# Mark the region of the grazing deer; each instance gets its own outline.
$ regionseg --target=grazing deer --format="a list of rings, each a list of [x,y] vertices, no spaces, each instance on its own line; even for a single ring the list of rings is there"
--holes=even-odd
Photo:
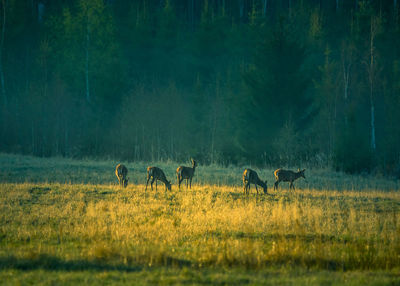
[[[171,185],[170,181],[168,181],[164,173],[160,168],[156,167],[150,167],[150,165],[147,169],[147,179],[146,186],[145,190],[147,190],[148,183],[151,177],[152,179],[150,183],[151,183],[151,188],[153,191],[153,184],[155,180],[156,182],[156,191],[157,189],[157,180],[158,180],[162,181],[165,185],[166,189],[171,190]]]
[[[261,180],[258,176],[257,172],[251,169],[245,169],[243,173],[244,195],[245,193],[249,194],[250,186],[251,183],[255,184],[256,190],[258,195],[258,190],[257,185],[263,187],[264,193],[265,194],[267,194],[267,179],[265,182]]]
[[[122,164],[118,164],[116,167],[115,173],[118,179],[119,183],[119,184],[121,187],[125,187],[128,185],[128,181],[127,177],[128,169]]]
[[[289,187],[289,191],[291,188],[295,189],[293,182],[297,179],[301,177],[306,178],[304,173],[305,171],[305,169],[301,170],[299,168],[297,172],[296,172],[288,170],[278,169],[274,171],[274,175],[276,180],[274,184],[274,190],[279,188],[278,187],[278,186],[281,181],[290,183]]]
[[[191,187],[191,182],[194,175],[195,169],[197,165],[197,162],[192,159],[191,158],[192,163],[192,167],[179,166],[176,171],[179,189],[180,189],[180,185],[182,181],[182,180],[186,179],[186,185],[188,189],[188,182],[190,182],[190,189]]]

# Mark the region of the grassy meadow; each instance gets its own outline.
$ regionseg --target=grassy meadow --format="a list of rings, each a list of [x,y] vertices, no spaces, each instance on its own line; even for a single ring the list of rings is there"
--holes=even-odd
[[[126,189],[119,189],[114,172],[116,161],[78,161],[60,158],[42,159],[26,156],[0,154],[0,284],[10,285],[107,284],[130,285],[153,284],[288,285],[400,285],[400,195],[397,181],[378,177],[351,176],[326,170],[306,170],[306,178],[295,181],[296,191],[288,191],[288,183],[281,183],[279,191],[273,191],[273,170],[256,169],[262,179],[268,179],[269,195],[256,195],[253,185],[249,196],[244,196],[241,181],[242,167],[198,166],[191,190],[177,189],[174,172],[179,163],[163,162],[154,164],[164,169],[167,176],[173,183],[172,192],[165,192],[164,184],[158,183],[158,191],[144,190],[147,163],[127,163],[130,183]]]

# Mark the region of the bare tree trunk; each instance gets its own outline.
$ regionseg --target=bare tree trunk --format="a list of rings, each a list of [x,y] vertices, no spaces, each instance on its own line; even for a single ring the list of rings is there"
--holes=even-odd
[[[371,109],[371,147],[374,152],[376,150],[376,146],[375,129],[375,120],[374,105],[372,97],[372,92],[371,95],[370,99]]]
[[[134,159],[135,161],[139,160],[139,148],[138,139],[139,141],[138,136],[138,129],[136,124],[135,126],[135,144],[134,155]]]
[[[159,163],[160,159],[161,149],[160,134],[159,127],[157,130],[157,160]]]
[[[239,15],[241,20],[243,20],[244,12],[244,2],[243,0],[239,0]]]
[[[32,120],[31,125],[31,138],[32,152],[33,156],[35,153],[35,136],[34,123]]]
[[[375,133],[376,129],[375,122],[375,113],[374,98],[373,94],[374,90],[374,84],[376,69],[374,49],[374,40],[377,33],[378,25],[378,19],[372,16],[370,26],[371,24],[370,37],[370,53],[369,72],[370,94],[369,98],[370,102],[371,129],[371,148],[374,153],[376,149],[376,138]]]
[[[171,155],[170,159],[173,160],[174,160],[174,140],[173,131],[172,129],[170,136],[170,157]]]
[[[344,117],[345,125],[347,128],[348,122],[347,107],[348,103],[349,91],[350,81],[350,77],[352,62],[352,52],[353,52],[352,48],[353,47],[346,44],[343,44],[342,49],[342,65],[343,81],[344,103]]]
[[[213,121],[211,135],[211,163],[214,163],[215,144],[216,126],[216,120],[217,122],[216,115],[216,111],[214,106],[214,108]]]
[[[87,102],[89,102],[91,101],[89,83],[89,48],[90,44],[89,25],[89,20],[88,18],[86,33],[86,54],[85,65],[86,63],[85,70],[86,88],[86,98]]]
[[[194,0],[188,0],[188,11],[189,23],[191,24],[191,28],[194,29]]]
[[[216,92],[215,90],[216,97],[214,102],[212,118],[211,143],[211,163],[214,163],[215,157],[214,159],[215,151],[215,139],[217,132],[218,109],[217,111],[218,106],[220,106],[220,86],[219,75],[217,76],[216,87]]]
[[[267,0],[264,0],[263,5],[263,17],[266,17],[267,7]]]
[[[336,0],[336,12],[338,12],[339,8],[339,0]]]
[[[3,57],[4,39],[5,35],[6,15],[6,0],[2,0],[3,16],[3,17],[0,42],[0,78],[1,90],[3,101],[4,106],[7,107],[8,103],[8,101],[5,89],[4,71],[3,66]]]
[[[330,143],[329,158],[333,158],[333,154],[335,149],[336,134],[337,116],[337,108],[338,96],[338,92],[335,92],[334,109],[332,123],[332,128],[330,131]]]
[[[347,126],[348,122],[347,111],[346,111],[348,99],[348,92],[350,75],[350,71],[351,63],[345,63],[345,61],[344,59],[342,63],[343,71],[344,89],[344,101],[345,113],[344,111],[345,126]]]
[[[64,151],[66,157],[69,157],[69,136],[68,123],[66,119],[65,121],[64,138],[65,142]]]
[[[144,159],[146,152],[148,152],[148,144],[146,144],[145,139],[145,128],[142,122],[141,126],[142,124],[142,153],[141,160],[145,160]]]

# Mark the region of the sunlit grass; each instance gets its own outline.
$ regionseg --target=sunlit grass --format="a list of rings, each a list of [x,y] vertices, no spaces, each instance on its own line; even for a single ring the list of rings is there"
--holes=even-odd
[[[358,269],[372,269],[389,270],[400,266],[400,234],[399,209],[400,195],[396,193],[366,192],[325,192],[310,190],[290,192],[284,191],[267,196],[242,196],[240,188],[195,186],[192,191],[171,192],[159,191],[144,191],[143,185],[129,187],[123,190],[116,186],[94,185],[72,185],[46,184],[2,184],[1,189],[1,222],[0,234],[2,245],[1,256],[12,255],[19,258],[35,258],[45,255],[67,259],[109,262],[125,265],[159,265],[180,264],[198,267],[207,266],[242,266],[252,268],[262,268],[268,265],[299,265],[310,268],[341,270]]]
[[[340,284],[345,282],[345,274],[361,284],[373,282],[376,278],[364,281],[361,273],[370,272],[388,282],[399,281],[400,261],[400,195],[398,191],[362,190],[325,190],[300,187],[294,191],[290,191],[284,186],[277,191],[269,190],[269,195],[256,195],[253,187],[249,196],[245,196],[241,185],[228,186],[216,184],[211,185],[195,183],[190,191],[183,187],[179,192],[175,185],[170,193],[160,183],[157,191],[144,190],[144,184],[131,184],[123,190],[114,182],[94,184],[34,183],[0,183],[0,277],[8,277],[9,281],[19,281],[9,273],[19,272],[19,278],[26,277],[34,281],[38,271],[56,271],[61,273],[74,272],[71,277],[77,277],[85,271],[110,272],[109,277],[116,271],[137,277],[141,272],[146,281],[162,281],[161,276],[168,283],[187,281],[192,284],[197,281],[229,283],[228,275],[215,276],[217,272],[236,273],[243,283],[261,283],[263,274],[277,278],[269,281],[298,281],[304,284],[320,284],[324,277],[330,277]],[[186,270],[190,278],[179,276]],[[159,279],[150,275],[152,271],[158,275]],[[301,278],[293,273],[300,273]]]

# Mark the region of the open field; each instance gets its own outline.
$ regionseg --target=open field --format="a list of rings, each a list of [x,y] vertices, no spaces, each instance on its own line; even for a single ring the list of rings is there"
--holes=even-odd
[[[260,177],[268,179],[269,195],[256,195],[253,186],[249,197],[244,197],[241,182],[242,168],[199,167],[196,173],[192,190],[178,190],[175,184],[171,192],[165,192],[162,182],[158,186],[158,191],[144,191],[146,163],[127,163],[131,184],[125,189],[118,188],[113,170],[116,162],[77,161],[62,159],[45,159],[1,154],[0,162],[0,284],[94,284],[222,284],[364,285],[400,285],[400,196],[396,181],[334,173],[327,170],[312,170],[306,174],[308,181],[296,181],[296,191],[288,192],[288,185],[283,183],[279,191],[272,191],[272,170],[259,170]],[[168,178],[175,182],[174,173],[177,163],[160,163]]]

